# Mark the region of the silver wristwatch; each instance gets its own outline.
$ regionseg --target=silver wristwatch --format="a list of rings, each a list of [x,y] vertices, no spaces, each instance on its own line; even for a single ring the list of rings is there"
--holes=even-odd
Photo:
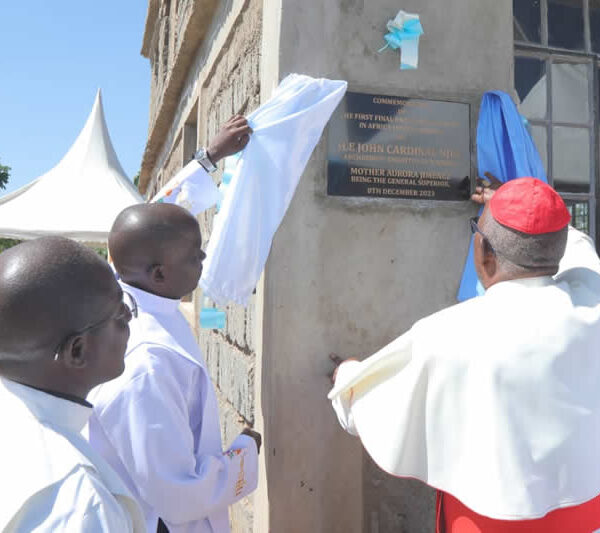
[[[207,150],[203,146],[195,153],[194,158],[206,171],[210,173],[214,172],[218,169],[214,164],[209,157]]]

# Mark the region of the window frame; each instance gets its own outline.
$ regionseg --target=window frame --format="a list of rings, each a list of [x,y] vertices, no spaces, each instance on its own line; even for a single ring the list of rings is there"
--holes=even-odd
[[[546,131],[546,148],[547,156],[546,167],[549,183],[554,185],[553,166],[553,128],[557,126],[574,127],[588,130],[590,146],[589,176],[590,184],[589,192],[583,193],[565,192],[557,191],[567,203],[588,203],[588,226],[590,235],[598,247],[600,216],[598,208],[598,194],[600,190],[598,173],[600,148],[598,141],[600,75],[600,54],[592,52],[589,0],[582,0],[582,7],[584,38],[584,50],[572,50],[548,46],[548,0],[540,0],[540,43],[525,41],[514,39],[514,59],[521,57],[537,59],[545,62],[546,72],[546,117],[527,119],[532,126],[543,126]],[[553,120],[552,81],[552,65],[556,63],[583,64],[588,65],[588,100],[591,112],[587,123],[578,123]],[[518,24],[513,13],[513,28]]]

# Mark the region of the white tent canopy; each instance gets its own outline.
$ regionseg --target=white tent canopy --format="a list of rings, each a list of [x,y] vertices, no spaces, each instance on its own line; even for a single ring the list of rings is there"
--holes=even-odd
[[[18,239],[28,239],[49,235],[59,235],[86,242],[105,242],[116,215],[124,208],[144,201],[126,175],[118,159],[110,139],[104,115],[100,90],[98,90],[92,110],[84,127],[78,137],[64,157],[54,168],[18,190],[0,199],[0,236]]]

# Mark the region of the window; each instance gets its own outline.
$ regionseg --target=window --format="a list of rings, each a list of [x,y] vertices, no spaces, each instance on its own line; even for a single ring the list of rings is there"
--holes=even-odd
[[[600,0],[513,0],[513,22],[515,45],[514,82],[521,114],[527,119],[530,131],[546,169],[549,181],[565,200],[571,212],[573,224],[596,239],[599,235],[597,222],[598,168],[597,110],[598,106],[600,54]]]

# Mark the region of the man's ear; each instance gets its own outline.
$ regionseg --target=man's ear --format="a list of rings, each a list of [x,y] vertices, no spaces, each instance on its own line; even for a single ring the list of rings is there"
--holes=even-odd
[[[88,363],[85,336],[83,335],[74,335],[65,342],[60,351],[59,358],[63,360],[65,367],[76,369],[81,369],[86,367]]]
[[[481,239],[482,253],[482,265],[485,270],[487,275],[491,278],[496,274],[498,266],[497,261],[497,257],[489,243],[486,239]]]
[[[165,281],[165,277],[164,266],[161,264],[155,264],[150,267],[149,276],[152,282],[158,285],[162,285]]]

